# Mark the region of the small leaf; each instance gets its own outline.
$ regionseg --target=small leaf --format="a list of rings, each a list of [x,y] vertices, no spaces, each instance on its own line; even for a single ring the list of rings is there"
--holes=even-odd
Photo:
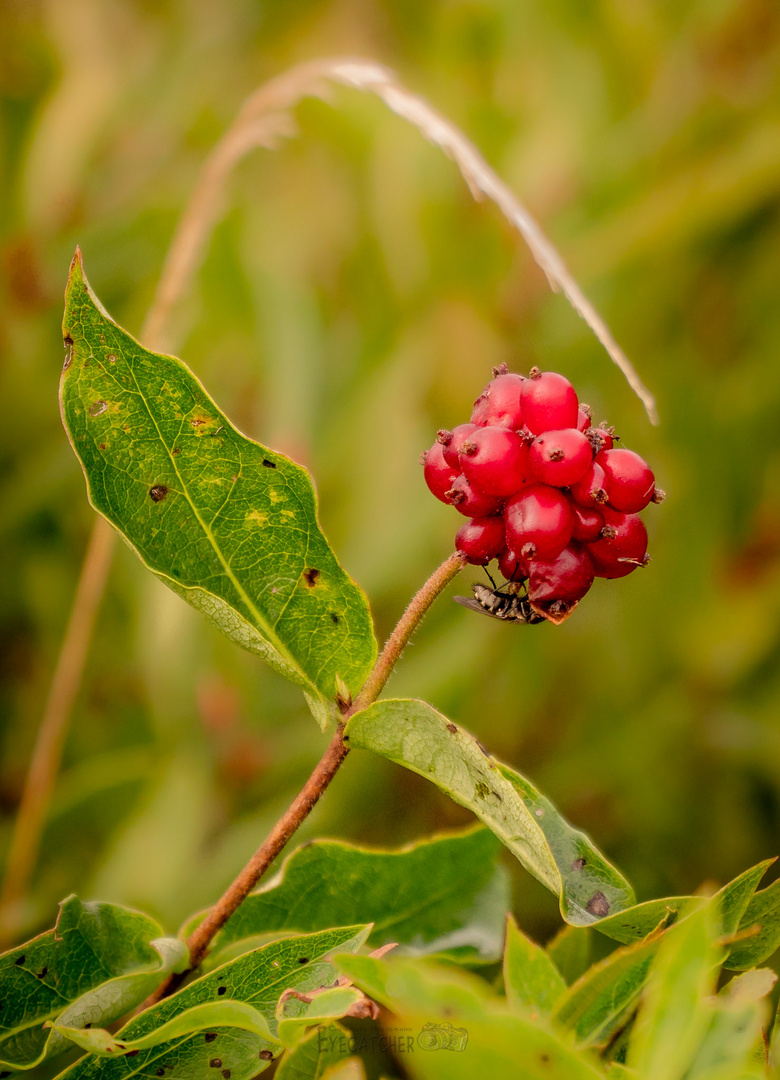
[[[742,937],[730,946],[729,953],[724,965],[728,970],[745,970],[756,966],[767,960],[780,945],[780,878],[766,888],[754,894],[746,908],[739,925],[738,934]]]
[[[685,1074],[685,1080],[764,1080],[767,1074],[766,1052],[762,1034],[762,1026],[765,1022],[767,1010],[764,1003],[737,998],[733,999],[719,997],[707,1003],[711,1014],[710,1023],[689,1069]]]
[[[779,976],[772,970],[767,968],[760,968],[750,970],[734,977],[720,990],[720,996],[739,1001],[749,1001],[753,1002],[761,1000],[770,994]]]
[[[274,1080],[319,1080],[327,1068],[348,1059],[351,1055],[349,1044],[351,1032],[337,1023],[323,1024],[298,1043],[294,1050],[288,1052],[281,1061]]]
[[[506,871],[496,863],[502,848],[491,832],[482,828],[438,837],[395,850],[373,850],[333,841],[316,841],[294,851],[284,862],[279,875],[248,897],[213,940],[212,960],[217,961],[235,949],[247,949],[254,936],[279,932],[309,932],[341,922],[353,924],[372,922],[371,942],[373,947],[393,941],[413,953],[445,952],[453,957],[491,962],[501,956],[505,915],[510,900]],[[202,917],[198,915],[182,928],[181,936],[187,938]]]
[[[352,1006],[363,999],[363,994],[354,988],[344,986],[330,989],[316,995],[308,1006],[296,1018],[279,1018],[278,1035],[281,1042],[288,1049],[294,1047],[308,1028],[325,1020],[339,1019],[347,1014]]]
[[[61,1074],[61,1080],[128,1080],[132,1077],[181,1077],[190,1080],[249,1080],[267,1067],[279,1052],[275,1007],[283,991],[291,988],[304,995],[334,983],[338,974],[330,961],[331,953],[357,949],[364,942],[370,928],[353,926],[277,941],[242,956],[185,986],[177,993],[133,1018],[114,1038],[131,1047],[120,1056],[98,1056],[90,1053]],[[190,1013],[203,1006],[227,1002],[234,1016],[237,1004],[247,1005],[261,1017],[251,1029],[248,1023],[195,1030]],[[187,1018],[181,1023],[193,1027],[193,1033],[177,1036],[155,1045],[160,1030],[183,1015]],[[287,1011],[295,1017],[305,1010],[304,1004],[294,999],[289,1001]],[[267,1024],[271,1037],[257,1033],[262,1020]],[[143,1041],[148,1049],[132,1048]]]
[[[564,926],[546,946],[546,952],[561,974],[566,984],[570,985],[577,981],[590,966],[593,947],[593,934],[589,928],[583,927]]]
[[[605,1045],[621,1025],[637,1002],[647,979],[651,966],[660,946],[660,936],[653,939],[616,950],[601,962],[588,969],[557,1002],[553,1016],[559,1024],[571,1031],[580,1045]]]
[[[564,980],[547,953],[520,931],[514,919],[510,915],[507,920],[506,941],[503,964],[504,985],[507,1001],[513,1009],[527,1009],[532,1015],[549,1013],[566,988]]]
[[[699,902],[700,906],[665,933],[652,968],[632,1037],[628,1064],[636,1070],[638,1080],[678,1080],[690,1065],[710,1023],[710,1006],[707,999],[713,993],[718,970],[723,953],[717,942],[719,928],[717,904]]]
[[[85,473],[90,501],[125,537],[149,569],[233,639],[304,689],[321,724],[334,711],[338,685],[357,693],[373,663],[376,649],[366,597],[339,565],[318,524],[316,499],[310,476],[302,467],[239,433],[180,360],[146,350],[109,318],[87,285],[78,251],[70,269],[63,329],[68,351],[60,389],[62,419]]]
[[[383,700],[352,717],[347,726],[345,739],[351,747],[369,749],[431,780],[456,802],[468,808],[490,828],[528,870],[559,897],[562,917],[575,926],[594,923],[611,911],[620,910],[635,903],[631,887],[600,854],[585,835],[571,828],[529,782],[494,759],[469,735],[424,702],[411,700]]]
[[[178,939],[162,938],[160,925],[141,913],[106,903],[83,903],[73,895],[62,902],[55,928],[0,957],[0,1000],[3,1006],[0,1034],[0,1069],[26,1070],[37,1066],[43,1059],[70,1048],[70,1043],[61,1035],[43,1027],[45,1021],[54,1020],[65,1026],[82,1027],[85,1023],[106,1024],[124,1015],[151,993],[167,972],[181,970],[187,959],[187,949]]]
[[[470,1080],[483,1076],[521,1080],[596,1080],[604,1075],[586,1052],[577,1052],[565,1036],[509,1008],[506,1001],[492,994],[486,984],[457,969],[433,966],[430,962],[399,957],[386,960],[364,956],[337,957],[337,964],[354,983],[393,1013],[399,1026],[411,1029],[416,1035],[416,1045],[407,1058],[412,1076],[421,1080]]]
[[[278,1041],[271,1035],[268,1023],[263,1015],[244,1002],[231,1000],[220,1000],[199,1005],[187,1010],[138,1039],[132,1040],[116,1038],[104,1029],[67,1027],[57,1024],[53,1028],[90,1053],[103,1056],[131,1053],[157,1046],[164,1042],[207,1029],[217,1027],[227,1028],[234,1027],[260,1035],[267,1042]]]

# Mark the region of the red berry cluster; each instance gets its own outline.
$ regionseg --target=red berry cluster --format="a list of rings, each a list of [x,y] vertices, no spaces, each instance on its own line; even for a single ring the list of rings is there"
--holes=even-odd
[[[660,502],[664,495],[655,485],[654,474],[642,458],[631,450],[614,447],[613,429],[605,425],[592,427],[589,407],[580,405],[574,388],[562,375],[533,368],[527,379],[500,366],[475,403],[470,422],[440,432],[432,448],[424,456],[424,477],[432,493],[470,519],[456,534],[456,547],[473,564],[486,565],[495,558],[513,592],[526,585],[528,599],[535,611],[556,622],[566,618],[598,577],[621,578],[648,562],[646,526],[637,515],[650,501]]]

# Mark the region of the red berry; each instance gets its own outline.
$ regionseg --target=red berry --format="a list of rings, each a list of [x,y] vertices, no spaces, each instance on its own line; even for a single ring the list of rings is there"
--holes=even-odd
[[[503,427],[491,426],[478,428],[461,447],[459,458],[463,473],[476,490],[502,498],[514,494],[526,483],[529,471],[527,446],[515,432]]]
[[[591,407],[585,404],[580,404],[578,410],[578,415],[576,427],[578,431],[583,432],[587,431],[591,426]]]
[[[458,454],[462,444],[476,429],[476,424],[466,423],[457,426],[451,431],[443,430],[438,433],[437,440],[444,446],[444,458],[451,467],[460,471],[460,465]]]
[[[572,428],[548,431],[536,438],[529,448],[529,460],[536,479],[546,484],[561,487],[569,486],[580,480],[589,468],[593,459],[590,443],[584,434]]]
[[[521,583],[527,578],[528,574],[527,566],[523,560],[518,558],[510,549],[504,548],[498,558],[498,566],[500,572],[508,582],[517,583]]]
[[[605,486],[605,473],[599,462],[593,461],[590,467],[580,480],[570,486],[570,493],[575,502],[584,507],[591,508],[597,505],[604,504],[607,500],[607,494]]]
[[[651,500],[655,490],[655,480],[653,472],[639,455],[629,450],[620,448],[602,451],[596,459],[603,469],[605,476],[605,486],[610,506],[624,513],[637,513],[646,507]]]
[[[524,560],[541,559],[554,559],[563,549],[571,539],[573,524],[573,513],[567,497],[557,489],[544,485],[539,484],[528,487],[508,501],[505,512],[507,546]]]
[[[591,427],[587,430],[586,434],[592,446],[594,455],[596,455],[603,450],[612,449],[614,442],[614,429],[605,423],[603,423],[596,428]]]
[[[576,393],[567,379],[558,373],[550,372],[541,373],[538,368],[533,368],[528,379],[523,382],[522,406],[525,425],[532,433],[537,435],[552,430],[577,427],[579,405]]]
[[[455,542],[456,549],[464,554],[468,562],[477,565],[486,565],[500,553],[505,543],[504,525],[502,517],[491,517],[475,518],[461,526],[456,535]]]
[[[475,490],[464,476],[458,474],[447,494],[446,501],[453,505],[458,512],[468,517],[486,517],[496,513],[501,509],[501,501],[494,497]]]
[[[582,598],[589,591],[594,579],[594,567],[588,554],[579,544],[573,543],[568,546],[553,560],[535,560],[529,564],[528,598],[533,603],[544,603],[555,600],[573,602]]]
[[[588,542],[598,539],[604,524],[604,518],[598,510],[580,506],[575,503],[572,507],[574,518],[572,534],[573,541]]]
[[[602,511],[605,524],[599,539],[589,544],[588,549],[597,576],[607,578],[619,578],[627,575],[639,566],[645,565],[649,560],[647,553],[647,533],[644,523],[637,515],[621,513],[607,508]]]
[[[451,489],[458,475],[458,471],[448,464],[444,457],[444,447],[437,441],[424,455],[424,478],[430,490],[436,498],[445,503],[451,502],[446,493]]]
[[[482,426],[487,425],[503,426],[515,430],[521,427],[523,423],[521,397],[524,380],[519,374],[504,372],[492,380],[485,388],[475,403],[471,418],[472,423]]]

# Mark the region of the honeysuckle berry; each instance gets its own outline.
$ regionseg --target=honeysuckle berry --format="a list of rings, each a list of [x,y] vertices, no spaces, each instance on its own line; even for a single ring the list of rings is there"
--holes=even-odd
[[[444,458],[451,467],[460,471],[460,464],[458,456],[462,444],[476,429],[476,424],[466,423],[457,426],[450,431],[443,429],[437,434],[437,441],[441,443],[444,448]]]
[[[655,480],[653,472],[641,456],[630,450],[621,448],[611,448],[599,453],[596,460],[605,472],[605,484],[609,505],[615,509],[624,513],[638,513],[646,507],[653,497],[655,490]]]
[[[592,427],[586,430],[586,435],[591,443],[595,456],[603,450],[612,449],[614,442],[614,428],[603,423],[595,428]]]
[[[528,575],[528,571],[526,563],[516,555],[508,548],[504,548],[498,557],[498,564],[499,570],[507,582],[518,584],[524,582]]]
[[[491,425],[504,426],[516,431],[523,426],[523,416],[521,399],[524,380],[520,375],[508,372],[504,364],[501,369],[494,369],[497,373],[496,377],[486,386],[475,402],[470,421],[479,426]]]
[[[506,427],[490,426],[477,428],[461,446],[459,454],[459,462],[464,475],[476,490],[498,497],[505,497],[514,493],[527,482],[529,472],[528,451],[524,440]]]
[[[638,567],[646,565],[649,561],[647,553],[647,530],[640,517],[634,514],[626,514],[605,507],[602,512],[604,519],[604,525],[599,539],[586,545],[597,576],[607,578],[617,578],[626,576]]]
[[[573,513],[568,499],[559,489],[536,483],[508,500],[505,510],[506,538],[508,547],[529,564],[534,559],[554,559],[570,541],[573,527]]]
[[[548,431],[536,438],[529,447],[529,460],[535,479],[543,483],[559,487],[568,487],[582,478],[594,461],[590,443],[584,434],[572,428],[563,429]]]
[[[542,434],[546,431],[577,427],[579,408],[577,396],[570,382],[563,376],[554,372],[540,372],[538,368],[532,368],[528,379],[524,380],[521,403],[525,426],[535,435]]]
[[[505,544],[505,535],[503,518],[495,516],[490,517],[475,518],[465,523],[457,532],[455,542],[456,549],[466,556],[467,562],[477,565],[486,565],[500,554]]]
[[[575,483],[570,486],[570,494],[576,503],[583,507],[589,508],[606,503],[608,498],[605,483],[605,474],[601,465],[596,461],[592,461],[584,475]]]
[[[446,495],[446,500],[460,513],[467,517],[486,517],[499,512],[501,508],[500,500],[475,489],[463,475],[458,475]]]
[[[587,551],[578,543],[571,543],[555,558],[551,560],[536,559],[529,563],[528,596],[531,603],[544,603],[557,600],[571,602],[580,600],[588,591],[593,583],[595,575],[591,559]]]
[[[578,431],[583,432],[587,431],[591,427],[592,421],[592,412],[589,405],[580,403],[578,410],[578,415],[576,427]]]
[[[572,539],[581,542],[588,542],[598,539],[604,526],[604,516],[597,510],[588,508],[574,503],[572,504],[573,520]]]
[[[460,472],[448,464],[444,456],[444,448],[441,443],[435,442],[431,448],[423,454],[424,476],[427,485],[434,496],[441,501],[446,503],[450,502],[447,493],[452,487]]]

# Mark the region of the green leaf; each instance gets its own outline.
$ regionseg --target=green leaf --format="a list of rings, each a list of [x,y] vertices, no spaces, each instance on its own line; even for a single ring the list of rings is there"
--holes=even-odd
[[[278,1041],[271,1035],[267,1020],[262,1014],[244,1002],[223,999],[196,1006],[182,1013],[140,1038],[132,1040],[114,1038],[106,1029],[64,1027],[59,1024],[53,1025],[57,1031],[88,1052],[103,1056],[149,1049],[167,1041],[214,1027],[234,1027],[260,1035],[267,1042]]]
[[[460,969],[434,966],[427,961],[397,957],[386,960],[365,956],[338,957],[337,964],[354,983],[392,1012],[402,1028],[410,1028],[416,1037],[414,1051],[403,1058],[411,1075],[422,1080],[469,1080],[482,1076],[528,1080],[593,1080],[604,1075],[586,1052],[577,1052],[563,1035],[509,1008],[506,1001],[492,994],[486,984]]]
[[[564,926],[546,946],[546,952],[562,976],[566,984],[570,985],[582,976],[590,965],[593,948],[593,934],[589,928],[583,927]]]
[[[700,906],[665,933],[649,978],[632,1037],[628,1064],[636,1070],[638,1080],[679,1080],[690,1065],[710,1023],[711,1007],[707,999],[713,993],[723,951],[717,943],[719,932],[718,905],[700,902]]]
[[[424,702],[412,700],[383,700],[352,717],[347,726],[345,738],[349,746],[371,750],[431,780],[455,801],[471,810],[487,825],[532,874],[558,896],[563,919],[574,925],[593,924],[609,912],[633,905],[634,897],[630,886],[581,833],[571,828],[529,782],[488,755],[475,739]]]
[[[506,940],[503,963],[504,984],[507,1001],[513,1009],[526,1009],[532,1014],[548,1014],[567,987],[563,978],[546,951],[526,937],[519,929],[511,914],[507,920]]]
[[[555,1020],[572,1033],[579,1045],[605,1045],[625,1020],[629,1012],[637,1003],[660,945],[660,935],[654,939],[618,949],[602,961],[588,969],[566,992],[558,1001],[553,1014]]]
[[[298,1043],[296,1047],[283,1058],[275,1075],[275,1080],[320,1080],[326,1070],[331,1066],[347,1060],[351,1055],[349,1044],[351,1034],[347,1029],[336,1023],[322,1025]]]
[[[202,1006],[230,1002],[232,1010],[237,1002],[251,1006],[267,1024],[274,1042],[258,1033],[255,1027],[217,1025],[172,1038],[146,1049],[132,1049],[121,1056],[87,1056],[61,1074],[62,1080],[127,1080],[132,1077],[177,1075],[189,1080],[218,1080],[228,1072],[232,1080],[248,1080],[264,1069],[278,1053],[276,1007],[282,991],[292,988],[304,995],[334,983],[337,973],[330,961],[331,953],[358,949],[366,939],[369,928],[352,926],[277,941],[244,955],[187,985],[183,989],[132,1019],[115,1037],[117,1042],[132,1045],[146,1039],[148,1044],[158,1039],[154,1033],[177,1018]],[[307,1007],[293,998],[287,1005],[288,1014],[300,1015]],[[190,1016],[182,1023],[191,1024]]]
[[[332,988],[316,995],[310,1004],[296,1017],[288,1018],[283,1015],[279,1018],[278,1035],[281,1042],[288,1049],[294,1047],[303,1035],[307,1027],[319,1024],[321,1021],[338,1019],[346,1015],[352,1006],[364,998],[362,993],[353,987],[343,986]],[[286,1001],[281,1008],[287,1006]]]
[[[754,894],[747,906],[739,924],[738,933],[745,936],[731,945],[728,956],[724,965],[729,970],[746,970],[762,963],[770,957],[780,945],[780,878],[764,889]]]
[[[502,847],[489,830],[479,829],[443,836],[395,850],[371,850],[333,841],[316,841],[294,851],[284,862],[279,875],[247,898],[214,939],[212,956],[217,960],[231,949],[246,949],[254,936],[276,932],[309,932],[342,922],[354,924],[372,922],[371,942],[373,947],[395,941],[413,953],[445,952],[460,959],[496,960],[501,954],[505,914],[509,904],[508,878],[504,869],[496,864]],[[203,915],[190,920],[180,935],[187,938]]]
[[[0,1033],[0,1068],[31,1069],[44,1059],[71,1047],[63,1036],[43,1027],[46,1021],[54,1020],[66,1026],[80,1027],[86,1023],[107,1024],[125,1014],[152,992],[167,972],[181,970],[187,959],[186,947],[176,939],[162,938],[160,925],[141,913],[107,903],[83,903],[73,895],[62,902],[55,927],[0,957],[0,1000],[3,1006]]]
[[[62,420],[84,470],[91,504],[123,534],[147,567],[234,640],[303,688],[323,725],[342,684],[355,695],[376,658],[376,649],[366,597],[340,566],[318,524],[316,498],[310,476],[301,466],[242,435],[219,409],[187,367],[176,358],[149,352],[110,319],[87,285],[78,251],[68,281],[63,331],[68,349],[60,390]]]
[[[696,1053],[690,1068],[685,1074],[685,1080],[760,1080],[767,1075],[766,1051],[764,1046],[762,1030],[767,1018],[766,1003],[754,1001],[744,998],[726,999],[720,997],[708,1004],[711,1015],[709,1026]]]

